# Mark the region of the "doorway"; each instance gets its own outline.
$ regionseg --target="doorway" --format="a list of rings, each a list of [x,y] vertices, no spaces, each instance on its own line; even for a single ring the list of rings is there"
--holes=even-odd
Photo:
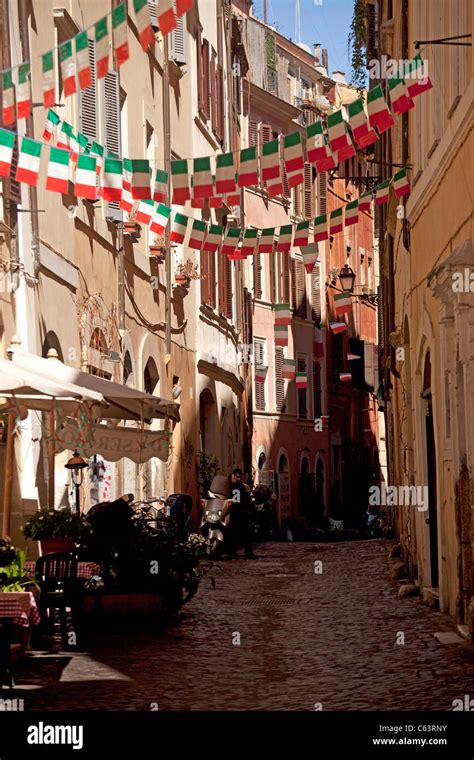
[[[438,537],[437,512],[437,481],[436,452],[433,417],[431,386],[431,364],[429,351],[426,355],[423,376],[423,391],[422,396],[426,404],[425,413],[426,470],[428,481],[428,492],[429,504],[427,522],[429,526],[429,544],[430,552],[431,584],[432,588],[439,588]]]

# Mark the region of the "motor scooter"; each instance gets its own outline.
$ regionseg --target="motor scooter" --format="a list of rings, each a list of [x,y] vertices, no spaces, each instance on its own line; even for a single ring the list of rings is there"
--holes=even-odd
[[[206,540],[206,554],[210,557],[216,557],[223,554],[233,552],[231,509],[234,501],[230,498],[231,486],[229,479],[224,476],[215,476],[212,482],[206,499],[201,499],[202,515],[200,530],[201,534]]]

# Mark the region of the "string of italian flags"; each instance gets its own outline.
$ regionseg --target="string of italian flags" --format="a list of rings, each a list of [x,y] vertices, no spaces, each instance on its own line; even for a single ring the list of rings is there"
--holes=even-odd
[[[127,4],[123,2],[91,26],[81,31],[72,38],[41,55],[41,85],[44,108],[54,106],[56,96],[56,71],[60,69],[64,96],[76,94],[78,88],[87,90],[92,84],[92,75],[89,56],[89,34],[91,30],[96,46],[96,69],[97,79],[104,78],[110,69],[111,47],[113,52],[112,58],[117,69],[129,59]],[[3,90],[3,123],[7,125],[11,124],[17,119],[30,117],[32,108],[31,61],[26,61],[14,67],[1,71]],[[176,0],[176,14],[172,0],[157,0],[157,21],[161,35],[166,35],[177,27],[177,18],[192,9],[195,0]],[[147,0],[133,0],[134,18],[141,45],[145,53],[156,40]],[[55,67],[55,54],[57,50],[59,62]]]

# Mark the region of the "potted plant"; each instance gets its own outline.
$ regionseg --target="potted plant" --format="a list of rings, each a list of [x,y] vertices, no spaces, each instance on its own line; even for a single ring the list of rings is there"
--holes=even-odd
[[[54,552],[69,552],[73,550],[76,543],[82,540],[88,529],[88,524],[82,516],[72,512],[70,508],[58,509],[43,508],[28,519],[23,527],[24,536],[33,540],[39,540],[42,554]]]
[[[30,590],[35,591],[37,587],[34,579],[28,576],[25,569],[26,552],[15,548],[8,537],[0,538],[0,592],[10,592]]]
[[[155,257],[159,263],[165,261],[165,254],[166,250],[165,245],[165,240],[163,235],[158,235],[154,237],[153,242],[149,246],[149,254]]]
[[[208,491],[214,477],[220,468],[219,463],[216,457],[208,455],[201,451],[199,454],[199,460],[196,466],[197,473],[201,488],[202,495],[205,495]]]
[[[199,274],[198,266],[190,259],[187,260],[177,265],[175,272],[175,279],[178,284],[189,285],[190,280],[198,280],[203,278],[203,276]]]
[[[123,229],[124,235],[129,235],[133,236],[138,237],[141,229],[139,225],[136,220],[136,212],[131,212],[128,220],[123,221]]]

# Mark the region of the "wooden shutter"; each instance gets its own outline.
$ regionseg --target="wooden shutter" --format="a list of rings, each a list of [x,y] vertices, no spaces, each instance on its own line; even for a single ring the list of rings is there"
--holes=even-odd
[[[225,283],[226,305],[226,309],[225,313],[227,318],[232,321],[233,313],[233,281],[232,262],[225,255]]]
[[[261,272],[262,268],[261,259],[261,254],[255,251],[253,258],[254,285],[254,299],[262,299],[262,281]]]
[[[283,191],[283,196],[286,198],[291,198],[291,192],[289,187],[286,169],[284,164],[282,160],[282,169]]]
[[[295,216],[300,217],[301,215],[301,186],[297,186],[293,188],[293,204],[294,212]]]
[[[256,366],[265,364],[265,339],[255,338],[254,341],[254,371]],[[255,409],[261,411],[265,411],[265,381],[264,383],[258,382],[254,382],[255,394]]]
[[[318,326],[321,321],[321,292],[320,269],[320,263],[316,261],[311,277],[311,317]]]
[[[216,132],[217,120],[217,98],[216,65],[216,53],[212,48],[211,52],[210,67],[210,99],[211,121],[211,126],[213,131]]]
[[[224,88],[223,67],[218,63],[216,72],[217,82],[217,117],[216,132],[218,137],[221,142],[224,140],[225,118]]]
[[[152,26],[155,32],[159,31],[158,18],[157,0],[148,0],[148,5],[151,21]]]
[[[281,303],[290,303],[290,258],[288,253],[281,252],[277,254],[279,258],[279,268],[280,298]]]
[[[318,215],[321,215],[327,213],[327,187],[326,172],[318,173]]]
[[[186,63],[186,45],[185,41],[186,37],[185,30],[185,14],[177,18],[177,24],[170,34],[170,56],[178,65],[182,65]],[[175,7],[176,3],[174,3]]]
[[[322,396],[321,373],[321,363],[314,361],[313,364],[313,414],[314,418],[322,416]]]
[[[249,147],[257,147],[258,143],[258,130],[259,126],[257,122],[253,120],[249,120]]]
[[[89,38],[88,41],[89,63],[91,70],[91,75],[92,83],[90,87],[79,91],[80,131],[88,138],[90,142],[98,140],[98,118],[97,95],[96,60],[95,44],[94,40]]]
[[[273,304],[276,300],[276,291],[275,284],[276,286],[275,277],[276,273],[275,262],[275,255],[273,252],[269,257],[269,266],[270,288],[270,302]]]
[[[19,140],[17,136],[15,140],[12,156],[12,164],[9,177],[3,177],[4,198],[9,200],[13,203],[17,204],[21,204],[21,183],[17,182],[15,179],[18,162],[19,151],[18,146]],[[16,122],[10,126],[16,129],[18,124]],[[10,125],[3,128],[8,129]]]
[[[198,102],[198,111],[201,112],[203,111],[203,85],[202,62],[202,39],[201,35],[202,31],[202,27],[198,26],[196,30],[196,45],[197,67],[197,80]]]
[[[308,415],[308,388],[299,388],[297,393],[298,409],[298,418],[302,419],[306,419]],[[307,373],[307,363],[305,358],[297,358],[297,371]],[[308,380],[309,383],[309,377]]]
[[[296,261],[292,256],[289,262],[290,266],[291,280],[291,306],[296,313],[297,306],[297,302],[296,279]]]
[[[121,157],[120,100],[119,74],[115,70],[107,73],[103,80],[103,101],[105,150]],[[108,201],[106,204],[106,217],[121,220],[123,217],[123,212],[119,206],[119,201]]]
[[[226,257],[218,252],[218,299],[218,311],[222,316],[226,316],[226,289],[227,285],[226,280]]]
[[[296,308],[298,316],[306,318],[306,300],[305,277],[305,271],[303,262],[299,259],[295,260],[296,300]]]
[[[260,123],[260,136],[261,144],[269,142],[273,139],[273,132],[271,124]]]
[[[313,199],[313,177],[312,166],[310,163],[306,162],[304,166],[304,182],[303,189],[304,203],[303,214],[305,219],[312,219],[315,215],[313,212],[314,208]]]
[[[285,409],[285,384],[282,375],[283,353],[283,349],[280,347],[275,347],[275,396],[276,412],[283,412]]]
[[[206,119],[210,119],[210,52],[209,43],[205,38],[202,43],[202,69],[203,91],[202,112]]]
[[[207,305],[211,305],[210,300],[211,284],[209,266],[209,252],[201,250],[200,253],[200,268],[202,277],[201,282],[201,299],[203,304]]]

